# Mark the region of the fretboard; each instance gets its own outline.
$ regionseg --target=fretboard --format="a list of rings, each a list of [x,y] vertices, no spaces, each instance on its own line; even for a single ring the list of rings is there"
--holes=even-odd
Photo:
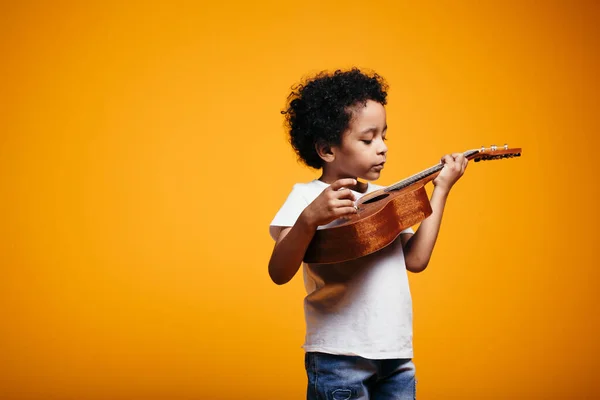
[[[418,182],[436,173],[442,169],[444,165],[443,163],[439,163],[439,164],[418,173],[403,180],[385,188],[383,192],[388,192],[402,189]],[[471,150],[464,153],[465,157],[469,159],[478,153],[479,153],[479,150]]]

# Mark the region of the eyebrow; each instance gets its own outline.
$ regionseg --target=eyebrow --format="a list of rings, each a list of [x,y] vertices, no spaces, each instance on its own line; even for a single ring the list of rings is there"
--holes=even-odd
[[[364,134],[372,131],[376,131],[377,128],[374,126],[367,128],[360,132],[362,134]],[[388,127],[387,124],[384,127],[383,132],[385,132],[386,131]]]

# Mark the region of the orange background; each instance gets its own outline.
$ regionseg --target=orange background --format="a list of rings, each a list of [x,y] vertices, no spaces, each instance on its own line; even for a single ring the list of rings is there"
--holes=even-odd
[[[281,288],[268,280],[267,264],[273,244],[267,226],[295,182],[311,180],[318,174],[298,164],[286,140],[281,113],[292,84],[320,70],[357,66],[373,69],[389,80],[389,161],[378,184],[390,184],[436,163],[443,154],[493,144],[523,147],[521,159],[472,164],[450,195],[437,247],[427,272],[410,276],[415,310],[415,358],[421,399],[468,398],[600,398],[597,233],[599,219],[597,174],[599,118],[599,3],[558,1],[438,2],[312,2],[233,3],[65,2],[3,2],[0,6],[0,273],[0,399],[305,399],[302,302],[304,291],[300,274]]]

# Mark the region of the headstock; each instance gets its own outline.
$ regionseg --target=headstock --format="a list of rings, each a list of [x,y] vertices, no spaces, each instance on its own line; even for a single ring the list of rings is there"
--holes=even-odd
[[[469,160],[473,159],[475,162],[508,158],[517,157],[521,156],[521,148],[509,148],[506,143],[503,147],[499,147],[495,145],[491,145],[489,149],[482,146],[481,148],[476,150],[472,150],[465,152],[465,157],[469,159]]]

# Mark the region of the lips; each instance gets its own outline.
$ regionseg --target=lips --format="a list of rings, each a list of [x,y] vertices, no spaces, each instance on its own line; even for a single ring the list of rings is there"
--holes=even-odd
[[[375,169],[379,171],[380,170],[384,168],[385,161],[381,163],[374,166],[373,169]]]

